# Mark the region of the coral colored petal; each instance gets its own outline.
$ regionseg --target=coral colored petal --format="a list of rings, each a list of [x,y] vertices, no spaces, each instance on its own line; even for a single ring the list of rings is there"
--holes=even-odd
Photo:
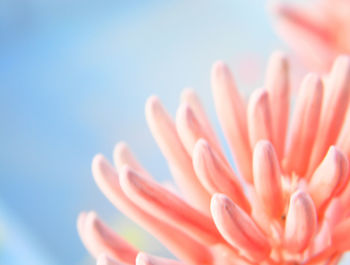
[[[146,229],[157,238],[176,255],[183,260],[189,263],[200,263],[212,259],[212,255],[207,247],[195,240],[187,234],[175,227],[167,223],[160,220],[156,217],[146,212],[127,198],[120,186],[117,172],[111,166],[102,155],[96,155],[93,161],[92,169],[95,180],[97,184],[106,197],[122,212],[134,221]]]
[[[311,175],[326,154],[329,146],[335,144],[344,120],[349,103],[350,91],[350,57],[344,56],[339,56],[335,62],[329,79],[326,85],[326,91],[324,97],[321,114],[321,118],[317,135],[311,157],[310,164],[308,171],[308,175]]]
[[[326,156],[315,172],[312,176],[309,182],[308,187],[308,191],[310,195],[314,202],[315,206],[317,210],[321,208],[331,197],[341,182],[342,179],[348,175],[348,163],[347,159],[344,154],[342,154],[340,150],[333,146],[331,146]]]
[[[300,178],[305,176],[310,157],[318,129],[323,95],[323,86],[320,78],[315,74],[308,74],[303,81],[300,89],[292,119],[288,145],[284,165],[285,170],[290,174],[294,171]]]
[[[187,153],[180,140],[173,122],[170,117],[161,104],[157,97],[154,96],[149,98],[146,104],[146,118],[150,129],[162,152],[168,161],[171,170],[176,182],[184,194],[184,195],[196,208],[201,210],[209,215],[209,210],[208,206],[210,201],[210,197],[208,193],[200,183],[193,170],[191,158]]]
[[[237,167],[242,175],[248,182],[252,183],[251,155],[246,118],[246,105],[243,99],[239,93],[234,82],[234,80],[227,66],[222,62],[218,62],[213,65],[212,72],[212,81],[213,95],[217,114],[224,133],[235,159]]]
[[[317,223],[317,219],[315,207],[312,200],[308,194],[304,192],[299,190],[292,194],[290,201],[289,209],[287,214],[285,227],[284,244],[285,248],[292,253],[296,253],[301,252],[306,248],[314,236],[316,231]]]
[[[222,152],[220,147],[215,140],[210,137],[204,127],[200,123],[191,107],[185,103],[182,103],[179,108],[176,115],[176,128],[181,140],[189,155],[192,157],[194,147],[197,141],[201,138],[206,139],[220,155],[224,160],[225,158]]]
[[[137,173],[127,166],[125,166],[120,173],[120,181],[122,189],[129,198],[138,205],[142,205],[143,209],[147,212],[154,215],[168,223],[173,225],[187,232],[188,234],[209,245],[223,241],[215,226],[211,218],[204,215],[189,205],[179,197],[174,194],[154,181],[138,176]]]
[[[152,177],[142,166],[137,160],[132,153],[126,143],[122,142],[120,142],[115,146],[113,156],[115,165],[117,169],[121,169],[124,165],[128,165],[134,169],[135,171],[144,176],[151,179]]]
[[[273,147],[271,143],[266,140],[260,140],[256,145],[254,150],[253,159],[253,166],[254,184],[256,192],[268,214],[273,217],[279,219],[282,217],[284,209],[284,201],[281,180],[282,177],[278,160],[277,156]]]
[[[271,248],[268,240],[262,232],[249,216],[226,196],[221,194],[215,194],[212,199],[211,206],[211,210],[214,221],[223,237],[244,256],[252,260],[253,261],[260,262],[268,258]]]
[[[267,68],[266,78],[265,83],[265,87],[269,92],[269,104],[271,115],[273,143],[277,153],[280,160],[283,157],[284,151],[286,134],[288,125],[289,111],[289,99],[290,95],[289,78],[289,67],[288,62],[284,54],[280,52],[274,52],[270,58]]]
[[[137,250],[123,239],[116,234],[99,219],[95,213],[91,212],[84,217],[82,230],[81,230],[84,235],[83,239],[91,253],[96,257],[103,253],[106,253],[115,259],[126,264],[132,265],[136,257],[138,250]]]
[[[193,110],[195,115],[198,119],[201,125],[204,129],[211,140],[211,141],[215,142],[215,146],[220,146],[219,141],[217,138],[216,134],[207,116],[198,96],[197,95],[192,89],[186,89],[182,92],[181,97],[181,104],[184,103],[188,105]]]
[[[210,194],[218,193],[224,193],[229,197],[238,205],[244,210],[249,213],[251,209],[249,202],[247,199],[240,182],[239,182],[238,178],[228,164],[222,161],[221,159],[209,145],[204,139],[198,140],[194,149],[193,156],[193,165],[196,173],[203,186],[207,189]]]
[[[272,132],[271,115],[269,105],[269,97],[268,92],[264,89],[258,89],[253,92],[250,98],[248,108],[248,126],[250,143],[251,149],[254,149],[256,143],[260,140],[267,140],[272,141]]]

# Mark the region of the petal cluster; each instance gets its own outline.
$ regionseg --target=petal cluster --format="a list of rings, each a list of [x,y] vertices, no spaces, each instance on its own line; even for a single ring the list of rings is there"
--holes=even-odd
[[[82,241],[100,265],[132,264],[143,265],[197,265],[302,264],[309,265],[336,264],[344,252],[350,249],[350,184],[349,179],[350,135],[350,58],[344,55],[337,58],[326,80],[315,74],[309,74],[304,78],[296,98],[290,94],[288,61],[282,53],[276,52],[271,56],[267,71],[264,87],[254,91],[246,103],[236,87],[233,76],[227,66],[221,62],[215,63],[212,70],[212,80],[213,96],[218,117],[235,162],[236,171],[230,164],[196,94],[191,90],[184,90],[174,121],[156,96],[150,97],[146,104],[146,117],[149,127],[167,162],[181,193],[159,183],[138,162],[125,143],[118,143],[114,151],[114,167],[100,154],[93,159],[92,170],[97,185],[108,199],[122,212],[160,240],[180,261],[157,257],[141,252],[108,228],[93,212],[81,213],[78,219],[78,228]],[[291,101],[294,105],[291,115],[290,110]]]

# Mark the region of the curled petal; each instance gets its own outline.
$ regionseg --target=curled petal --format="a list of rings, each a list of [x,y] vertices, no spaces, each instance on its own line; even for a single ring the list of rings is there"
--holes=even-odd
[[[284,201],[281,182],[282,177],[279,165],[277,156],[273,147],[271,143],[266,140],[260,140],[256,145],[253,156],[253,166],[254,184],[256,192],[260,199],[265,209],[270,216],[280,219],[283,214],[284,208]]]
[[[128,198],[120,187],[118,174],[102,155],[96,155],[93,161],[92,169],[95,180],[97,184],[106,197],[121,211],[135,222],[139,224],[151,233],[157,238],[176,255],[183,260],[191,264],[191,263],[200,264],[205,261],[209,261],[212,259],[212,255],[207,247],[193,238],[183,231],[161,220],[154,215],[145,211],[139,206],[134,203]]]
[[[308,245],[314,236],[316,231],[317,223],[317,219],[315,207],[312,200],[308,194],[304,192],[299,190],[292,194],[290,201],[289,209],[287,214],[285,228],[285,233],[284,237],[285,247],[289,252],[294,253],[302,252]]]
[[[246,105],[244,101],[236,87],[232,74],[226,65],[222,62],[218,62],[213,65],[212,72],[212,83],[213,93],[216,110],[220,123],[235,159],[238,168],[240,172],[248,182],[252,183],[251,155],[246,118]]]
[[[155,181],[138,176],[137,173],[127,166],[125,166],[120,173],[121,178],[120,181],[123,190],[128,197],[138,205],[142,205],[143,209],[148,212],[153,214],[171,224],[184,230],[189,234],[208,244],[214,244],[222,240],[211,218],[206,216],[189,205],[179,197],[155,182]]]
[[[270,115],[268,92],[263,89],[259,89],[254,91],[250,98],[249,102],[248,111],[248,124],[250,143],[252,149],[254,149],[256,143],[260,140],[265,139],[271,141],[272,139],[271,114]]]
[[[97,257],[102,253],[106,253],[115,259],[123,263],[131,265],[133,264],[136,257],[138,251],[132,246],[123,239],[121,238],[108,227],[99,219],[95,213],[91,212],[85,214],[81,214],[78,219],[78,226],[79,232],[83,240],[87,247],[94,256]]]
[[[178,135],[174,124],[170,117],[161,104],[157,97],[154,96],[149,98],[146,104],[146,118],[150,129],[162,152],[168,161],[171,170],[174,176],[176,182],[184,194],[193,205],[204,212],[209,214],[209,209],[210,197],[208,193],[200,183],[193,170],[191,158],[186,151]]]
[[[267,67],[265,86],[269,93],[269,104],[271,112],[272,131],[273,141],[273,145],[274,145],[279,158],[280,160],[284,153],[285,139],[288,125],[289,109],[289,96],[290,92],[289,83],[289,67],[287,59],[283,53],[279,52],[274,52],[270,58],[269,63]]]
[[[181,104],[185,103],[186,104],[192,109],[195,115],[198,119],[201,125],[204,129],[211,140],[216,143],[216,146],[220,146],[219,142],[212,126],[207,116],[198,96],[197,95],[192,89],[186,89],[182,92],[181,97]]]
[[[211,206],[211,210],[214,221],[220,232],[224,238],[244,256],[256,262],[260,262],[267,258],[271,250],[270,244],[266,237],[250,217],[226,196],[222,194],[216,194],[212,197]]]
[[[314,202],[316,209],[320,209],[321,206],[330,199],[341,182],[341,180],[347,177],[348,173],[348,162],[346,157],[336,147],[332,146],[329,150],[326,156],[320,165],[312,176],[308,186],[308,191]]]
[[[308,74],[304,79],[300,88],[298,97],[292,119],[288,145],[286,154],[289,154],[285,157],[284,166],[285,170],[289,173],[295,172],[298,176],[302,177],[306,174],[312,150],[318,129],[323,96],[323,86],[320,77],[315,74]],[[311,126],[312,130],[309,130]]]
[[[204,139],[198,140],[193,153],[193,165],[196,173],[203,186],[212,194],[217,193],[223,193],[230,197],[234,202],[247,212],[250,212],[251,208],[241,185],[238,180],[238,178],[228,164],[223,162],[221,159],[209,145]]]
[[[189,155],[192,157],[194,147],[197,141],[201,138],[206,139],[220,154],[223,159],[225,159],[224,155],[222,154],[221,149],[215,140],[209,135],[196,116],[194,112],[188,104],[182,103],[179,108],[176,115],[176,127],[181,140]]]
[[[335,144],[344,120],[349,101],[350,93],[350,57],[344,56],[339,56],[335,62],[330,75],[330,79],[328,80],[324,97],[321,114],[321,118],[313,150],[311,156],[310,165],[308,171],[308,175],[311,175],[326,154],[329,146]]]
[[[115,146],[113,156],[115,165],[117,169],[121,169],[124,165],[128,165],[134,169],[135,171],[144,176],[149,178],[153,178],[152,177],[142,166],[137,160],[132,153],[125,142],[120,142]]]

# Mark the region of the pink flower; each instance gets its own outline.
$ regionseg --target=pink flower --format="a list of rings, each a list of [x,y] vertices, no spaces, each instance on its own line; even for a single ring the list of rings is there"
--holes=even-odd
[[[350,53],[350,0],[319,0],[307,8],[295,7],[283,3],[276,5],[274,9],[278,16],[277,28],[279,33],[306,64],[313,69],[325,72],[329,70],[332,63],[338,54],[346,53]]]
[[[290,97],[288,75],[288,62],[282,54],[277,52],[271,56],[267,71],[265,88],[254,91],[247,104],[236,88],[233,77],[225,63],[215,62],[212,71],[213,96],[218,117],[227,140],[235,159],[239,174],[232,169],[221,147],[213,129],[195,93],[189,89],[183,92],[175,123],[156,97],[149,98],[146,105],[146,118],[152,133],[166,159],[183,196],[178,195],[155,181],[152,177],[138,162],[124,143],[119,143],[114,150],[115,169],[100,153],[93,159],[92,170],[96,183],[104,194],[117,208],[160,240],[180,261],[156,257],[140,252],[112,231],[93,213],[82,213],[78,219],[79,234],[87,248],[98,260],[98,264],[177,265],[181,264],[236,265],[260,264],[264,265],[289,264],[336,264],[344,252],[350,249],[350,188],[348,162],[350,151],[350,113],[349,108],[350,86],[350,57],[342,56],[336,60],[326,82],[315,74],[308,74],[303,81],[296,100],[292,118],[289,125]]]

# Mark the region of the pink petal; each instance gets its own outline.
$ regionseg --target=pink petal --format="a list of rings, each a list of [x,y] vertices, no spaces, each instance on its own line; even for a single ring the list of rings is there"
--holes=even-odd
[[[269,99],[268,92],[263,89],[258,89],[253,92],[250,98],[248,108],[248,112],[247,116],[248,118],[248,126],[250,143],[251,149],[254,149],[256,143],[260,140],[265,139],[271,141],[272,139],[272,132],[271,115],[269,107]]]
[[[139,206],[135,204],[125,195],[120,186],[117,172],[111,166],[102,155],[96,155],[93,161],[92,169],[95,180],[97,184],[106,197],[121,211],[127,216],[146,229],[157,238],[176,255],[183,260],[189,263],[200,263],[205,261],[209,261],[212,259],[212,255],[207,247],[194,239],[187,234],[175,227],[146,212]]]
[[[238,205],[244,210],[249,213],[251,209],[249,202],[246,197],[244,193],[243,189],[237,177],[229,165],[222,160],[209,145],[204,139],[198,140],[193,153],[193,165],[196,173],[203,186],[212,194],[219,192],[227,195]]]
[[[326,156],[315,172],[312,176],[309,182],[308,186],[308,190],[310,195],[314,202],[316,209],[319,210],[332,196],[339,185],[342,179],[348,175],[348,163],[347,159],[340,151],[340,150],[333,146],[331,146]]]
[[[179,197],[172,193],[155,182],[155,181],[138,176],[137,173],[127,166],[125,166],[120,173],[121,178],[120,180],[122,189],[129,198],[138,205],[141,205],[145,211],[154,215],[168,223],[175,226],[204,243],[211,245],[212,244],[222,241],[222,239],[215,226],[211,218],[204,215],[189,205]]]
[[[200,123],[191,107],[185,103],[182,103],[179,108],[176,115],[176,128],[181,140],[189,155],[192,157],[193,150],[196,143],[200,138],[206,139],[220,155],[224,159],[226,158],[222,153],[221,149],[216,140],[211,138],[210,135],[208,135],[206,130]]]
[[[222,194],[216,194],[212,197],[211,210],[214,221],[223,237],[244,256],[254,261],[258,262],[262,261],[268,257],[271,250],[269,242],[262,232],[249,216],[226,196]]]
[[[269,215],[276,218],[277,218],[279,221],[283,214],[285,205],[284,202],[281,180],[282,177],[278,160],[277,156],[273,147],[271,143],[266,140],[260,140],[256,145],[254,150],[253,159],[253,166],[254,184],[256,192],[262,203],[265,209]]]
[[[251,151],[249,147],[249,142],[246,117],[246,105],[235,85],[234,80],[227,66],[222,62],[218,62],[213,65],[212,72],[212,81],[213,95],[217,114],[222,128],[235,159],[238,168],[240,172],[247,181],[251,183],[252,182],[251,155]]]
[[[186,197],[196,208],[201,210],[204,212],[209,214],[209,206],[210,197],[195,175],[193,170],[191,158],[187,153],[180,140],[173,122],[170,117],[161,104],[157,97],[153,97],[149,98],[146,104],[146,118],[150,129],[162,152],[168,161],[171,170],[176,182]]]
[[[314,236],[316,231],[317,223],[317,217],[315,207],[312,200],[308,194],[304,192],[299,190],[292,194],[290,201],[289,209],[287,214],[285,228],[284,245],[286,249],[292,253],[299,253],[303,251],[308,245]]]
[[[301,86],[293,115],[289,138],[290,138],[286,154],[286,159],[284,163],[285,170],[290,174],[294,171],[300,178],[305,176],[310,157],[318,129],[323,95],[323,86],[319,77],[315,74],[308,74],[304,79]]]
[[[201,103],[199,98],[195,92],[191,89],[186,89],[182,92],[181,97],[181,104],[184,103],[188,105],[193,111],[200,123],[202,128],[205,130],[210,139],[214,142],[216,146],[220,146],[219,141],[209,120]]]
[[[143,167],[137,160],[132,153],[125,142],[120,142],[115,146],[113,156],[115,165],[117,169],[121,169],[124,165],[127,165],[133,168],[135,171],[144,176],[151,179],[152,177]]]
[[[308,171],[308,175],[311,175],[318,165],[321,162],[327,151],[329,146],[335,143],[339,134],[348,106],[350,94],[350,57],[344,56],[339,56],[335,62],[329,79],[327,83],[326,90],[323,102],[320,122],[319,127],[311,157],[310,164]]]
[[[106,253],[115,259],[123,263],[133,265],[138,251],[132,246],[123,239],[116,234],[100,220],[98,218],[96,214],[92,212],[88,213],[88,214],[80,216],[79,226],[81,226],[79,230],[83,240],[90,252],[96,257],[103,253]]]
[[[266,78],[265,83],[265,88],[268,90],[270,111],[271,115],[273,143],[280,160],[283,156],[284,152],[285,141],[288,124],[289,112],[289,96],[290,92],[289,81],[289,67],[288,62],[284,54],[280,52],[274,52],[270,58],[267,68]]]

